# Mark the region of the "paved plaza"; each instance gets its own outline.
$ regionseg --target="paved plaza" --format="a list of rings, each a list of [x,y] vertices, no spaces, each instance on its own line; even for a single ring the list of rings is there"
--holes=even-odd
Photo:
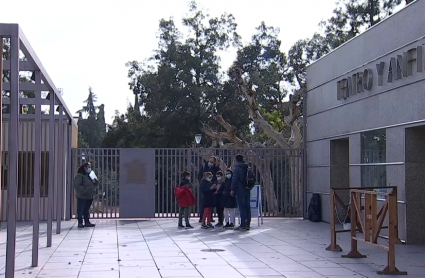
[[[18,223],[16,267],[16,277],[45,277],[82,278],[91,277],[114,278],[121,277],[130,278],[145,277],[149,278],[164,277],[210,277],[214,278],[263,277],[313,278],[320,277],[383,277],[375,272],[384,268],[386,261],[386,253],[379,248],[359,243],[359,251],[369,256],[365,259],[344,259],[339,256],[349,250],[348,234],[340,234],[339,243],[344,250],[341,254],[324,250],[329,243],[329,225],[324,223],[314,223],[297,219],[265,218],[263,226],[259,227],[255,225],[252,230],[245,232],[221,229],[203,230],[197,222],[193,230],[177,230],[177,219],[131,220],[95,220],[97,227],[78,229],[75,221],[62,222],[63,232],[59,235],[54,234],[52,248],[46,248],[45,222],[41,226],[39,267],[31,268],[31,251],[32,229],[30,223]],[[398,245],[397,250],[397,268],[410,272],[407,277],[425,277],[425,246]],[[0,235],[1,247],[0,275],[4,275],[6,247],[6,236],[5,223],[2,223]],[[219,249],[224,251],[212,252],[204,252],[211,249]]]

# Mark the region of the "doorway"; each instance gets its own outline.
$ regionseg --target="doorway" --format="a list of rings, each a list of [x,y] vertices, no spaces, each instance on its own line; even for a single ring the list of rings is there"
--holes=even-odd
[[[405,129],[405,184],[406,206],[406,221],[407,243],[410,244],[425,244],[425,208],[424,204],[425,196],[425,126],[409,128]]]
[[[332,140],[330,143],[330,188],[349,188],[350,179],[349,160],[349,138],[342,138],[344,139]],[[343,191],[337,193],[346,204],[349,200],[349,191]]]

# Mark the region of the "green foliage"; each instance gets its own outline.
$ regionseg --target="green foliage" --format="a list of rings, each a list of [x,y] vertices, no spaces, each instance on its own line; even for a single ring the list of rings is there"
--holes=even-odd
[[[104,111],[104,106],[102,103],[98,108],[95,104],[97,97],[93,92],[91,87],[89,87],[89,94],[87,100],[84,102],[85,104],[81,110],[77,111],[79,113],[78,124],[79,133],[78,136],[78,147],[84,147],[97,148],[102,146],[104,139],[106,135],[106,127]]]
[[[394,10],[403,0],[339,0],[331,18],[318,24],[323,28],[323,34],[319,33],[315,33],[311,38],[297,41],[290,49],[288,53],[290,70],[299,89],[305,85],[306,77],[306,68],[314,61],[325,55],[337,47],[359,34],[364,30],[372,26],[393,13]]]
[[[236,24],[232,15],[223,14],[219,17],[211,17],[198,9],[195,2],[191,2],[189,15],[181,20],[188,32],[184,37],[176,27],[173,19],[162,19],[159,24],[159,39],[158,48],[146,64],[133,61],[127,63],[130,88],[137,97],[134,107],[129,107],[126,115],[117,115],[109,128],[105,147],[115,144],[119,146],[158,147],[184,147],[191,146],[194,141],[194,135],[201,132],[204,123],[219,128],[212,117],[219,112],[232,118],[231,123],[238,127],[239,133],[248,132],[249,121],[246,110],[241,104],[241,100],[236,90],[237,86],[233,83],[223,81],[220,71],[218,51],[227,49],[232,45],[240,45],[239,36],[236,32]],[[209,144],[208,138],[204,138],[203,144]]]
[[[219,114],[227,121],[236,127],[240,138],[264,141],[270,139],[250,121],[247,104],[232,76],[226,76],[221,73],[219,52],[233,46],[238,48],[236,63],[241,66],[255,93],[256,101],[262,115],[275,129],[287,137],[291,135],[283,120],[289,113],[287,108],[283,109],[281,104],[288,101],[288,95],[295,95],[295,103],[302,107],[302,93],[306,86],[306,69],[311,63],[392,13],[402,0],[340,0],[331,19],[321,23],[323,33],[317,32],[310,38],[297,41],[289,50],[287,54],[281,50],[281,42],[278,38],[279,29],[267,25],[262,21],[248,45],[242,46],[235,19],[232,15],[224,14],[218,17],[212,17],[200,10],[195,1],[189,3],[189,15],[181,20],[187,32],[179,31],[173,19],[163,19],[159,22],[158,45],[154,55],[142,63],[133,60],[126,64],[128,68],[129,85],[135,96],[134,106],[129,106],[126,113],[122,115],[116,114],[113,124],[109,126],[104,142],[104,147],[187,147],[193,144],[195,134],[202,130],[203,124],[207,124],[215,130],[224,131],[214,119],[214,115]],[[211,142],[204,136],[203,145],[208,146]],[[87,105],[85,112],[91,110]]]
[[[362,32],[364,30],[378,23],[387,16],[391,15],[396,7],[401,4],[402,0],[339,0],[337,7],[334,11],[334,15],[326,22],[322,22],[320,26],[323,26],[328,43],[331,48],[335,48]]]

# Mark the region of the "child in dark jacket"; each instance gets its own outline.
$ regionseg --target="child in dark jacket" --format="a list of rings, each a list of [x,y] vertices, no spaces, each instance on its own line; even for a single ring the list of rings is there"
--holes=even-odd
[[[192,191],[192,185],[190,181],[191,177],[191,172],[183,172],[182,176],[182,180],[180,184],[175,188],[174,192],[179,204],[179,216],[178,229],[185,228],[182,224],[182,219],[184,215],[185,220],[186,228],[193,228],[189,222],[189,208],[194,205],[195,205],[196,201],[195,197]]]
[[[213,174],[210,172],[205,172],[203,175],[203,179],[202,179],[200,184],[200,188],[202,195],[202,200],[204,208],[203,216],[202,220],[202,224],[201,228],[206,229],[210,228],[214,228],[214,227],[211,223],[212,218],[211,215],[212,208],[215,206],[215,201],[214,194],[217,188],[217,185],[212,183]]]
[[[223,196],[222,198],[224,210],[224,220],[227,224],[223,227],[226,228],[233,228],[235,223],[235,217],[237,205],[237,202],[236,197],[231,195],[230,192],[231,192],[232,176],[233,174],[231,170],[229,170],[231,169],[227,170],[225,182],[225,187],[223,191]]]

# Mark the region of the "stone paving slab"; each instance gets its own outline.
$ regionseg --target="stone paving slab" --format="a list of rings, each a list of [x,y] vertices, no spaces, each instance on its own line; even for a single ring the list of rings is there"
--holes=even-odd
[[[167,277],[229,277],[233,278],[244,277],[254,278],[259,277],[315,278],[320,277],[369,278],[382,277],[375,272],[383,269],[386,262],[386,252],[379,248],[359,243],[359,251],[369,257],[362,259],[345,259],[340,257],[349,251],[349,233],[339,234],[338,244],[345,250],[341,253],[330,252],[325,250],[330,240],[328,224],[310,222],[296,219],[266,218],[263,225],[244,232],[216,228],[212,230],[202,230],[197,222],[193,230],[178,230],[176,219],[131,220],[94,220],[96,228],[77,229],[76,221],[61,222],[63,229],[61,234],[53,236],[53,247],[46,248],[46,223],[40,225],[39,267],[31,268],[31,255],[32,227],[30,223],[18,223],[16,251],[16,278],[53,277],[75,278],[96,277],[108,278]],[[408,277],[425,277],[425,246],[398,245],[396,262],[398,269],[408,271]],[[0,225],[0,275],[4,275],[6,248],[6,223]],[[205,249],[219,249],[224,251],[218,252],[204,252]]]

